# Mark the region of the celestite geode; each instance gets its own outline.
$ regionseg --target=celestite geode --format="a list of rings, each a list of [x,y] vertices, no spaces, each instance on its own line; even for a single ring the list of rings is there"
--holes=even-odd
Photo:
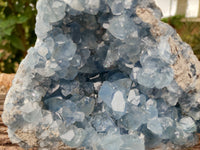
[[[198,140],[196,134],[198,130],[200,119],[200,63],[188,45],[181,40],[174,29],[168,25],[160,21],[162,14],[160,10],[155,4],[153,0],[39,0],[37,4],[38,13],[36,27],[37,41],[35,47],[29,49],[26,57],[21,63],[10,90],[7,95],[4,107],[3,120],[8,127],[8,131],[11,141],[25,148],[34,147],[38,149],[67,149],[66,146],[77,148],[83,147],[88,150],[141,150],[155,148],[163,150],[167,148],[177,149],[182,147],[194,145]]]

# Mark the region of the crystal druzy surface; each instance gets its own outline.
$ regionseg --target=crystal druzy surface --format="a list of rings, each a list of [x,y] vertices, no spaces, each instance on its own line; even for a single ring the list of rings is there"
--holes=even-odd
[[[141,150],[155,148],[165,149],[169,147],[173,149],[187,146],[191,146],[197,142],[197,135],[200,117],[200,63],[188,45],[181,40],[174,29],[160,20],[162,13],[152,0],[38,0],[37,7],[36,27],[37,41],[35,47],[29,49],[26,57],[21,63],[10,90],[7,95],[4,107],[3,120],[8,127],[8,131],[11,141],[25,148],[34,147],[41,149],[64,149],[68,146],[76,148],[84,147],[89,150]]]

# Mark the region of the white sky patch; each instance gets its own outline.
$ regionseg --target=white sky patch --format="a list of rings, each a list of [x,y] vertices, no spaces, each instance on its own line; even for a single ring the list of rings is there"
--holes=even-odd
[[[186,12],[186,17],[197,17],[198,15],[199,4],[199,0],[188,0],[188,2],[187,6],[188,4]]]
[[[167,17],[175,15],[177,6],[177,0],[155,0],[156,4],[160,7],[163,13],[163,17]]]
[[[68,132],[61,136],[61,138],[66,139],[64,140],[70,141],[74,138],[75,134],[73,130],[69,130]]]
[[[177,0],[155,0],[156,4],[160,7],[163,13],[163,17],[175,16],[174,15],[176,14],[177,4]],[[199,0],[188,0],[187,2],[186,17],[197,17],[198,15],[199,4]]]
[[[113,99],[111,103],[112,108],[114,111],[123,112],[124,112],[125,108],[125,99],[124,101],[123,93],[120,91],[118,91],[114,94]]]

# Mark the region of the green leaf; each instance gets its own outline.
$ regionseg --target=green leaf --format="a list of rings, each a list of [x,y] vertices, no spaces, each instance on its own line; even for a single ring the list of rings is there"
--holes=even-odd
[[[27,21],[29,18],[30,17],[26,16],[22,15],[24,16],[19,16],[17,19],[16,23],[21,24]]]
[[[16,48],[21,50],[24,51],[25,49],[24,45],[21,39],[18,37],[14,35],[10,37],[11,44]]]
[[[26,53],[26,49],[36,42],[35,41],[36,37],[34,33],[34,29],[36,10],[36,1],[38,0],[0,0],[0,49],[4,50],[3,55],[0,51],[2,57],[1,62],[5,67],[2,68],[0,64],[0,71],[9,72],[14,72],[15,70],[15,64],[20,62]],[[9,57],[5,57],[3,56],[8,56],[9,53]]]
[[[4,19],[0,19],[0,28],[5,29],[9,27],[14,25],[16,23],[17,19],[17,17],[15,16],[9,16],[8,18]]]
[[[10,36],[15,27],[16,26],[13,26],[9,27],[7,29],[3,30],[4,34]]]

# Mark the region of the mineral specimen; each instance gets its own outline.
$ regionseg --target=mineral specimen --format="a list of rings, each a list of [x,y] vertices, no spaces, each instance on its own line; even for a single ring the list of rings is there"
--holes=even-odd
[[[10,90],[7,95],[4,107],[3,121],[8,127],[8,131],[11,141],[25,148],[34,147],[38,149],[66,149],[66,146],[77,148],[83,147],[88,150],[141,150],[154,148],[163,149],[170,148],[174,149],[194,145],[198,140],[196,134],[198,130],[200,119],[200,63],[188,45],[181,40],[174,29],[168,25],[160,21],[162,14],[160,10],[155,4],[153,0],[39,0],[37,4],[38,13],[36,27],[37,41],[34,47],[29,49],[26,57],[21,63]]]

